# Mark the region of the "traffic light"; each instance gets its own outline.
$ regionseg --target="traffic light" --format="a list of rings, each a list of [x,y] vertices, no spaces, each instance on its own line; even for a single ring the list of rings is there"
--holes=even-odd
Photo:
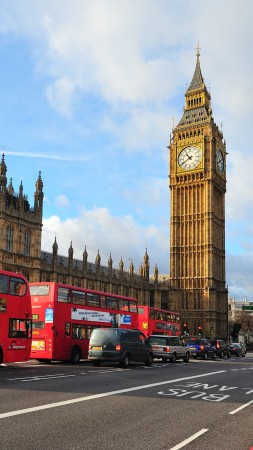
[[[183,333],[186,334],[187,334],[188,330],[187,332],[188,328],[186,323],[184,323],[183,328]]]
[[[198,335],[201,336],[202,336],[202,328],[200,325],[198,328]]]

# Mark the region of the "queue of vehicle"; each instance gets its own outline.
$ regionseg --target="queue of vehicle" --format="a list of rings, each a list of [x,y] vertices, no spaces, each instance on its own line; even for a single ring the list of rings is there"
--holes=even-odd
[[[242,344],[238,343],[230,343],[229,346],[230,351],[231,355],[234,355],[238,357],[245,357],[245,350]]]
[[[205,360],[210,359],[215,360],[217,357],[221,359],[225,357],[230,358],[232,354],[239,357],[245,356],[245,352],[241,344],[230,344],[221,339],[215,339],[209,340],[201,336],[170,336],[161,334],[151,335],[147,338],[140,330],[134,330],[118,328],[97,328],[92,331],[89,346],[88,359],[92,362],[94,366],[98,366],[102,363],[112,362],[119,363],[121,367],[126,368],[132,363],[141,363],[151,367],[154,359],[160,359],[164,362],[169,362],[174,363],[178,360],[182,360],[187,363],[191,357],[195,359],[200,358]]]

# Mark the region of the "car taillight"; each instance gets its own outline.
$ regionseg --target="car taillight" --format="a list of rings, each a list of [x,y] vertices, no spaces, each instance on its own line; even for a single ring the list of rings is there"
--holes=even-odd
[[[117,351],[120,351],[121,349],[121,345],[119,344],[118,343],[115,347],[116,352]]]
[[[165,352],[170,352],[170,347],[164,347],[163,350]]]
[[[200,350],[204,350],[204,346],[202,345],[200,345]]]
[[[220,347],[220,345],[218,343],[217,346],[218,350]]]
[[[92,348],[91,344],[90,343],[88,348],[89,350],[89,352]]]

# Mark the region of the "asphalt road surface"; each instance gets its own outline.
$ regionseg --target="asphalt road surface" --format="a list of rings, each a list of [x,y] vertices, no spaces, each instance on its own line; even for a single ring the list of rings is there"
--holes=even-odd
[[[214,361],[190,360],[189,364],[179,361],[173,364],[156,360],[152,367],[133,365],[126,370],[112,364],[93,367],[90,362],[84,361],[77,365],[62,363],[40,364],[34,361],[0,367],[0,450],[47,449],[71,449],[164,450],[176,450],[183,448],[190,450],[246,450],[253,449],[253,353],[248,353],[245,358],[235,358]]]

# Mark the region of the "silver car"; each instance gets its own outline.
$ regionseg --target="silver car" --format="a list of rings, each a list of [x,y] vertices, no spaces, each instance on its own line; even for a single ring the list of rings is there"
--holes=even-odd
[[[164,362],[169,360],[170,362],[175,363],[179,359],[183,359],[184,362],[189,362],[190,352],[186,344],[183,343],[178,336],[153,335],[150,335],[148,339],[151,345],[153,350],[154,358],[161,358]]]

